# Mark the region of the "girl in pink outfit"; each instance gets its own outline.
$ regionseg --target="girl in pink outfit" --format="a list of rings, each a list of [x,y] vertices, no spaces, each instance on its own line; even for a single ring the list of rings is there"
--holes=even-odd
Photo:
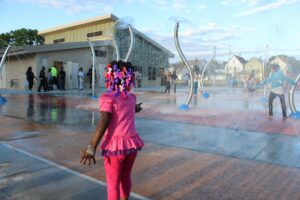
[[[133,69],[130,63],[120,62],[111,62],[106,68],[106,87],[109,91],[100,95],[100,109],[101,117],[94,134],[87,148],[81,152],[81,163],[90,165],[93,161],[95,165],[95,150],[101,140],[102,155],[104,156],[104,164],[106,175],[108,200],[124,200],[129,199],[131,187],[131,172],[137,153],[145,145],[137,132],[134,121],[135,117],[135,112],[139,112],[141,109],[140,104],[136,104],[136,96],[129,92],[134,83],[134,78]]]

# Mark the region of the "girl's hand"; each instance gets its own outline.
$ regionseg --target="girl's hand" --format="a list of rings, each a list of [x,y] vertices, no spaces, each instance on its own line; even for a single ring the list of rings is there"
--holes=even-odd
[[[136,113],[141,111],[142,110],[141,105],[143,103],[138,103],[140,104],[136,104],[135,109],[135,111]]]
[[[87,163],[90,167],[91,162],[93,161],[94,164],[96,164],[95,156],[89,153],[87,153],[87,148],[86,148],[80,152],[81,156],[81,160],[80,163],[84,165]]]

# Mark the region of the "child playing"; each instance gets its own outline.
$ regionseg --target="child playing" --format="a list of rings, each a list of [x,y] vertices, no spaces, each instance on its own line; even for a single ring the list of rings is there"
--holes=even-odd
[[[130,63],[120,62],[111,62],[106,68],[106,87],[109,91],[102,94],[100,98],[100,109],[101,117],[94,134],[87,148],[81,152],[81,159],[80,163],[90,165],[91,162],[96,163],[95,156],[95,151],[100,141],[101,141],[102,156],[104,156],[104,165],[106,176],[108,200],[116,200],[120,199],[124,200],[129,199],[131,187],[131,172],[137,153],[145,145],[138,134],[134,123],[135,113],[142,110],[140,106],[142,104],[136,104],[136,96],[129,92],[134,83],[133,68]]]
[[[271,66],[272,70],[272,71],[268,79],[267,79],[261,82],[264,84],[270,84],[271,86],[271,91],[269,97],[268,103],[269,107],[269,116],[272,117],[273,115],[273,101],[276,96],[278,96],[279,97],[282,109],[282,114],[284,119],[285,118],[287,117],[287,111],[285,103],[284,91],[283,86],[284,81],[286,81],[293,85],[296,83],[291,79],[286,77],[280,70],[280,68],[278,64],[274,64]]]

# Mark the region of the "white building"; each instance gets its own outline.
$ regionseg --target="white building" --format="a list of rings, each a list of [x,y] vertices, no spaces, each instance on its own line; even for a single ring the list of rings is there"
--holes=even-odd
[[[228,75],[232,75],[230,76],[235,77],[237,74],[238,73],[244,70],[244,66],[246,62],[247,61],[243,58],[239,56],[235,55],[233,55],[229,60],[225,66],[225,73]]]

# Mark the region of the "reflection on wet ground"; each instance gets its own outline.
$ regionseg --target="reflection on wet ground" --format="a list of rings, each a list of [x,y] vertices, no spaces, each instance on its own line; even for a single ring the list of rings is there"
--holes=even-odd
[[[139,131],[146,144],[137,161],[133,176],[135,192],[154,199],[183,199],[187,196],[191,199],[199,199],[200,194],[203,199],[299,199],[300,174],[299,170],[300,164],[300,128],[300,122],[292,119],[282,120],[279,101],[275,101],[273,119],[267,119],[266,102],[261,101],[261,93],[246,93],[240,89],[210,89],[210,98],[206,100],[202,98],[200,94],[193,96],[189,111],[182,111],[177,108],[186,100],[187,90],[179,89],[176,95],[170,95],[157,91],[136,90],[138,102],[143,102],[143,111],[136,116],[136,124]],[[4,94],[8,101],[0,107],[1,119],[0,123],[1,129],[0,137],[1,141],[33,153],[79,172],[96,178],[104,181],[103,167],[101,163],[91,170],[78,165],[78,150],[85,146],[89,139],[99,118],[98,105],[98,100],[89,98],[90,94],[86,93],[79,95],[59,94]],[[287,192],[285,185],[276,185],[278,177],[286,177],[295,184]],[[16,158],[36,163],[30,158],[24,158],[19,153]],[[261,193],[262,190],[275,192],[273,196],[268,193]],[[0,160],[0,172],[5,159]],[[294,97],[299,103],[299,94]],[[73,180],[66,172],[66,177]],[[64,182],[65,180],[54,181],[55,182]],[[90,190],[95,190],[92,184]],[[53,174],[62,174],[58,171]],[[21,165],[17,160],[16,165]],[[84,181],[79,179],[75,182]],[[40,191],[44,192],[42,186]]]
[[[34,121],[39,122],[70,124],[74,125],[79,123],[83,124],[91,124],[94,120],[99,118],[97,100],[91,100],[90,93],[79,93],[77,97],[73,95],[77,93],[73,93],[27,94],[8,94],[4,95],[8,99],[7,103],[3,105],[0,111],[2,114]],[[197,109],[205,112],[209,109],[219,111],[219,112],[228,111],[232,112],[237,111],[244,112],[246,116],[249,111],[266,111],[266,102],[261,101],[261,93],[257,92],[253,93],[247,93],[240,89],[215,88],[210,90],[210,98],[206,99],[202,98],[201,94],[193,95],[189,112],[182,112],[183,114],[190,113]],[[143,106],[150,107],[163,106],[169,109],[171,114],[177,112],[180,105],[185,102],[187,94],[186,90],[178,89],[179,91],[176,95],[168,94],[158,91],[153,92],[145,91],[137,91],[138,102],[144,102]],[[91,102],[97,105],[94,110],[85,109],[88,111],[77,109],[79,104],[83,106]],[[279,102],[275,100],[274,111],[279,113],[281,112]],[[300,96],[296,94],[296,103]]]
[[[1,114],[8,116],[29,120],[33,122],[50,124],[71,125],[90,125],[99,119],[99,112],[93,112],[77,109],[74,105],[77,103],[81,103],[82,99],[76,97],[77,100],[73,98],[69,97],[49,95],[45,94],[37,95],[30,94],[27,96],[21,96],[17,95],[7,96],[8,102],[2,106],[1,110]]]
[[[158,91],[154,92],[137,92],[138,101],[144,103],[145,110],[137,118],[137,126],[144,139],[152,143],[205,152],[248,159],[260,160],[272,163],[276,163],[291,166],[287,156],[283,161],[278,161],[276,156],[273,156],[273,160],[267,156],[263,156],[265,151],[269,151],[269,147],[277,144],[279,140],[285,143],[291,143],[298,144],[298,138],[285,139],[290,137],[288,136],[269,135],[268,132],[274,133],[274,131],[267,130],[271,125],[266,122],[266,126],[259,124],[253,124],[247,128],[246,124],[252,124],[246,120],[262,117],[254,112],[259,109],[264,111],[266,102],[259,101],[260,93],[246,93],[241,90],[211,90],[211,95],[210,99],[206,100],[199,95],[194,95],[191,102],[191,110],[189,114],[184,111],[179,111],[177,106],[185,99],[185,92],[180,92],[175,95],[166,94]],[[93,131],[94,127],[99,119],[98,104],[98,100],[89,98],[85,95],[78,97],[54,94],[30,94],[26,95],[7,95],[8,102],[2,106],[1,111],[2,115],[23,119],[40,124],[70,126],[76,129],[81,129]],[[275,129],[275,133],[282,134],[290,134],[298,136],[298,131],[285,129],[281,133],[280,129]],[[218,121],[228,121],[232,115],[234,124],[227,123],[228,127],[223,127]],[[83,106],[93,104],[95,109],[78,109],[78,105]],[[226,111],[225,115],[215,115],[207,109],[216,110],[217,114]],[[246,116],[234,116],[236,111],[241,111],[238,115],[243,114]],[[283,127],[291,125],[281,121]],[[218,112],[220,105],[223,105],[223,109]],[[164,121],[156,121],[157,116]],[[31,135],[27,135],[23,137],[34,137]],[[167,117],[170,116],[171,120],[169,122]],[[190,120],[192,118],[197,119],[196,121]],[[154,110],[160,110],[156,114]],[[246,113],[254,113],[254,116]],[[297,155],[299,150],[295,149]],[[163,134],[163,138],[159,137]],[[295,166],[298,167],[297,162]]]

